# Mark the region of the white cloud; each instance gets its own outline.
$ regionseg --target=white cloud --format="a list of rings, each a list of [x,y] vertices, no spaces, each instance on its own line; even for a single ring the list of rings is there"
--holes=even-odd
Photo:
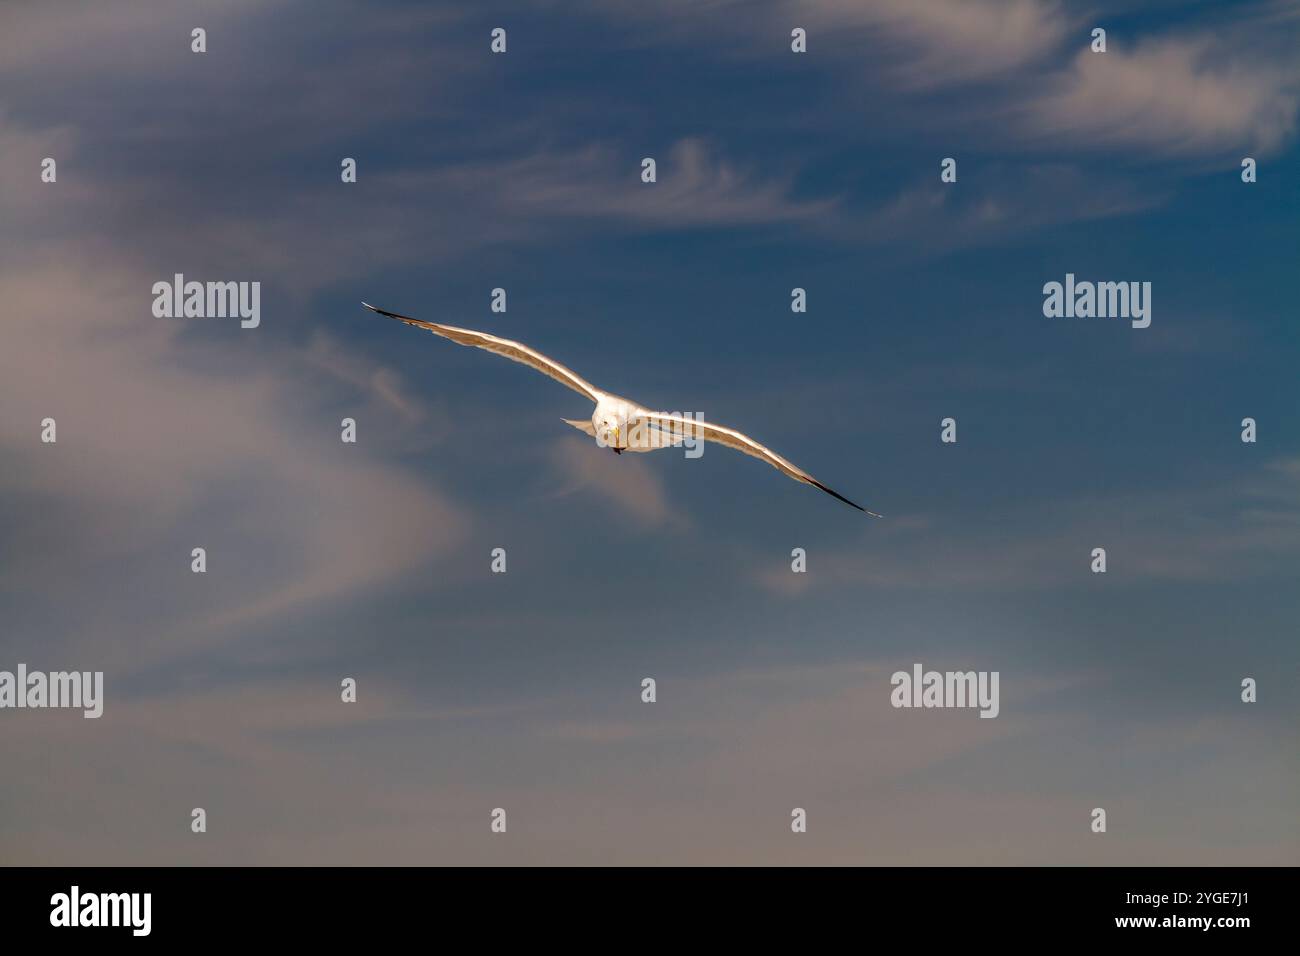
[[[365,442],[354,446],[339,441],[339,419],[321,409],[339,399],[332,379],[322,378],[290,350],[253,351],[238,324],[200,343],[176,332],[177,323],[154,318],[149,312],[151,278],[116,263],[84,260],[71,245],[62,245],[59,264],[21,274],[0,269],[0,294],[11,311],[0,356],[0,396],[8,413],[0,422],[0,448],[10,464],[0,482],[11,502],[41,501],[41,510],[13,520],[39,521],[69,510],[81,516],[70,535],[46,540],[45,547],[6,569],[6,577],[36,594],[63,587],[62,569],[83,560],[114,580],[141,574],[167,589],[168,569],[188,569],[189,547],[206,546],[213,585],[210,593],[195,595],[190,614],[171,620],[165,631],[132,637],[137,654],[148,641],[158,652],[180,648],[177,632],[204,632],[200,644],[221,632],[298,606],[328,601],[383,582],[454,545],[465,532],[467,516],[433,488],[380,458]],[[41,445],[38,424],[46,415],[58,420],[58,443]],[[379,383],[392,380],[379,369]]]
[[[703,139],[690,137],[675,141],[663,155],[651,152],[657,163],[657,183],[641,183],[641,155],[620,155],[604,145],[563,152],[542,151],[518,160],[460,166],[414,177],[394,176],[392,182],[406,189],[435,181],[454,194],[471,190],[488,199],[502,213],[526,219],[534,217],[607,220],[642,229],[702,228],[772,224],[804,224],[813,227],[837,206],[834,199],[797,199],[791,195],[791,181],[743,168],[724,158]]]
[[[1040,137],[1065,137],[1074,145],[1091,148],[1130,149],[1160,155],[1271,154],[1293,135],[1299,95],[1297,66],[1233,53],[1207,35],[1184,38],[1159,38],[1125,49],[1116,41],[1105,54],[1079,51],[1063,74],[1047,78],[1046,92],[1030,101],[1024,115],[1029,132]]]
[[[616,522],[631,521],[643,527],[681,527],[685,522],[684,516],[674,508],[669,500],[661,479],[643,459],[646,453],[626,453],[618,456],[608,449],[599,448],[593,442],[564,436],[556,441],[552,448],[551,463],[560,485],[554,495],[584,494],[598,496],[611,509]],[[649,454],[663,456],[680,452],[666,450]]]
[[[737,47],[754,65],[781,50],[777,40],[797,24],[809,29],[809,62],[861,93],[849,105],[874,119],[884,108],[902,128],[981,143],[1024,142],[1057,156],[1080,149],[1131,150],[1141,155],[1201,159],[1235,151],[1277,152],[1294,134],[1300,66],[1294,55],[1297,18],[1293,4],[1269,4],[1193,12],[1200,20],[1164,32],[1127,35],[1112,28],[1106,53],[1090,52],[1092,22],[1071,13],[1065,4],[1046,0],[783,0],[762,7],[732,0],[704,7],[683,3],[677,19],[650,14],[639,5],[615,6],[616,13],[673,42],[688,43],[702,35],[728,55]],[[734,43],[718,42],[720,32]],[[901,103],[890,89],[904,93]]]
[[[875,54],[883,51],[897,81],[908,88],[923,89],[1000,77],[1039,62],[1063,40],[1069,27],[1059,4],[1034,0],[790,0],[785,15],[792,22],[807,23],[823,36],[810,37],[810,43],[843,54],[847,42]],[[873,36],[896,46],[882,46]]]
[[[171,220],[133,229],[120,204],[123,196],[148,197],[148,182],[132,176],[108,189],[86,181],[84,144],[74,130],[36,131],[0,121],[0,147],[12,148],[17,168],[0,181],[0,210],[9,226],[0,242],[0,295],[6,306],[0,364],[0,487],[7,503],[6,538],[34,546],[5,549],[3,587],[37,602],[65,593],[69,574],[79,576],[77,600],[62,602],[67,615],[81,615],[73,631],[23,635],[50,646],[74,644],[98,654],[121,651],[138,667],[238,638],[246,626],[393,583],[411,569],[447,553],[468,530],[468,513],[426,482],[385,458],[384,434],[440,432],[440,419],[409,394],[394,371],[317,336],[305,343],[275,333],[286,306],[263,296],[263,327],[252,331],[222,320],[165,320],[151,315],[152,286],[183,259],[248,269],[212,249],[225,235],[258,233],[236,213],[212,217],[210,233]],[[125,587],[145,581],[155,594],[132,619],[134,632],[103,622],[103,611]],[[190,553],[196,545],[208,549],[207,587],[184,592]],[[297,260],[298,294],[305,296],[338,276]],[[58,143],[61,176],[55,185],[39,183],[39,156]],[[362,416],[360,445],[339,441],[340,407]],[[41,444],[40,421],[57,420],[58,443]],[[262,270],[225,273],[212,278],[265,278]]]
[[[936,177],[908,188],[886,204],[865,214],[857,224],[848,216],[845,231],[868,241],[893,244],[906,239],[932,252],[1010,239],[1055,225],[1131,215],[1149,209],[1167,199],[1167,192],[1150,189],[1144,190],[1105,173],[1085,172],[1075,165],[1041,163],[1009,169],[1004,166],[984,166],[984,173],[993,184],[988,186],[979,176],[969,176],[959,191],[938,182]],[[1008,180],[1016,184],[1014,189],[1005,188]]]

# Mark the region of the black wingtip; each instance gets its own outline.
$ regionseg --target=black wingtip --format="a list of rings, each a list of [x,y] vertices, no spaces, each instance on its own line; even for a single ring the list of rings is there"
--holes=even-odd
[[[366,308],[378,314],[388,317],[407,322],[416,322],[419,320],[415,320],[410,317],[396,313],[377,307],[366,302],[362,301],[361,304]]]
[[[841,495],[832,489],[816,481],[812,481],[815,486],[841,501],[870,516],[876,518],[882,518],[880,514],[870,511]]]

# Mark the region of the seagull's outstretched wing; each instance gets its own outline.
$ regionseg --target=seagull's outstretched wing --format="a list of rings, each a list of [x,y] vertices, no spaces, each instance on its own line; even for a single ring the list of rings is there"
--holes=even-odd
[[[554,379],[595,402],[599,402],[603,393],[570,369],[520,342],[501,338],[490,334],[416,319],[384,310],[363,302],[365,307],[379,314],[393,318],[410,325],[431,331],[462,345],[478,347],[531,367]]]
[[[881,517],[844,497],[776,453],[745,435],[733,429],[685,417],[639,409],[634,417],[661,430],[669,431],[675,435],[715,442],[737,450],[768,463],[789,477],[816,487],[851,506],[873,517]]]

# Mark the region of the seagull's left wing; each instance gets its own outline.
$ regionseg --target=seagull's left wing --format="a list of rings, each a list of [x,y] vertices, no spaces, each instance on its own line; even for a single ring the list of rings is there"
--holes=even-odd
[[[675,436],[700,439],[724,445],[766,462],[791,478],[813,486],[873,517],[881,516],[851,501],[820,482],[812,476],[768,448],[736,430],[690,418],[639,409],[632,419],[645,422],[661,430],[670,432]]]
[[[600,402],[602,393],[591,384],[568,368],[520,342],[501,338],[490,334],[416,319],[384,310],[362,302],[365,307],[379,314],[396,319],[410,325],[428,330],[462,345],[478,347],[531,367],[587,397],[594,402]]]

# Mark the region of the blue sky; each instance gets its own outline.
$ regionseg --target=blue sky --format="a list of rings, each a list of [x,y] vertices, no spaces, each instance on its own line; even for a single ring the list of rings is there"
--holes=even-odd
[[[0,667],[104,669],[105,717],[1,711],[0,859],[15,862],[1296,863],[1296,580],[1300,547],[1300,432],[1296,423],[1298,6],[1292,2],[1222,5],[792,0],[774,3],[384,5],[343,3],[8,4],[0,14],[0,286],[6,303],[0,365],[0,597],[6,609]],[[361,299],[409,314],[521,339],[618,393],[741,428],[885,518],[876,522],[733,451],[612,457],[559,421],[591,413],[583,399],[526,369],[365,313]],[[888,674],[916,663],[1002,673],[1001,716],[892,710]],[[150,286],[174,275],[262,282],[262,325],[153,317]],[[1152,324],[1043,317],[1041,288],[1065,277],[1152,282]],[[809,809],[809,833],[791,839],[792,806]],[[506,839],[487,830],[495,806],[511,814]],[[209,834],[188,832],[193,806],[209,810]],[[1088,832],[1094,806],[1108,808],[1110,832]],[[491,548],[507,548],[509,573],[489,573]],[[1260,680],[1258,704],[1238,700],[1244,676]],[[358,444],[338,442],[343,416],[358,420]],[[1108,574],[1088,572],[1093,547],[1108,549]],[[792,27],[808,29],[808,54],[789,52]],[[208,548],[207,574],[190,574],[192,547]],[[57,418],[58,444],[38,442],[43,417]],[[489,53],[489,31],[507,28],[508,53]],[[938,442],[945,416],[958,419],[957,445]],[[58,183],[39,182],[44,156],[58,158]],[[190,52],[192,27],[208,29],[208,53]],[[1088,50],[1092,27],[1108,29],[1107,53]],[[358,704],[338,700],[346,676],[359,680]],[[644,156],[658,160],[658,183],[639,182]],[[807,549],[808,574],[790,573],[793,547]],[[341,158],[357,159],[358,182],[340,183]],[[644,676],[658,680],[659,702],[639,701]],[[808,290],[808,313],[790,313],[794,286]],[[1258,443],[1239,441],[1245,416],[1259,421]],[[956,157],[958,182],[940,183],[939,163]],[[1241,183],[1242,157],[1258,160],[1258,182]],[[496,286],[508,289],[508,313],[488,310]]]

